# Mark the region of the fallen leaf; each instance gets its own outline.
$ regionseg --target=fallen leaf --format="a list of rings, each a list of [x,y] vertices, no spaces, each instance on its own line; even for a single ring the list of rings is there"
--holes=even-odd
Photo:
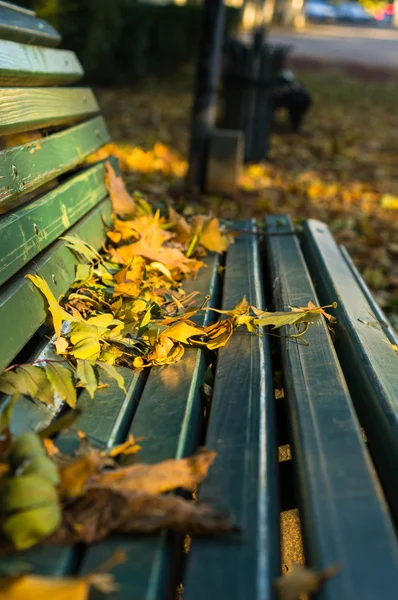
[[[4,372],[0,378],[0,391],[7,394],[20,394],[29,396],[34,399],[37,399],[47,404],[54,404],[54,389],[45,371],[40,366],[28,365],[23,365],[15,369]]]
[[[98,362],[97,364],[99,368],[100,368],[106,373],[108,377],[115,380],[117,384],[120,389],[127,393],[127,391],[125,387],[124,379],[123,377],[113,365],[106,363],[102,362]]]
[[[82,257],[89,262],[101,261],[101,256],[91,245],[75,236],[67,235],[59,238],[67,242],[67,247],[74,251],[77,254]]]
[[[130,434],[128,438],[124,443],[120,444],[113,448],[108,452],[108,455],[113,458],[121,454],[126,455],[136,454],[141,448],[133,436]]]
[[[12,416],[13,408],[17,401],[19,397],[18,393],[14,393],[4,406],[3,403],[2,408],[0,415],[0,435],[3,436],[8,432]],[[1,450],[0,454],[6,449],[3,446],[3,441],[0,437],[0,446]],[[0,380],[0,387],[1,385],[1,378]]]
[[[390,194],[385,194],[381,199],[380,203],[383,208],[391,210],[398,210],[398,197]]]
[[[95,371],[92,365],[89,361],[85,360],[77,359],[76,370],[77,375],[81,384],[86,388],[91,398],[94,398],[94,394],[96,390],[98,385],[97,378]]]
[[[88,600],[90,587],[91,583],[89,577],[81,578],[50,578],[33,575],[25,575],[21,577],[11,577],[0,580],[0,600],[71,600]]]
[[[189,458],[177,460],[172,459],[151,465],[137,464],[121,468],[114,471],[99,474],[92,479],[90,486],[110,488],[124,492],[135,492],[153,494],[161,493],[178,488],[192,490],[206,477],[208,470],[215,459],[216,453],[205,449],[197,455]]]
[[[180,321],[175,323],[170,326],[164,331],[162,335],[164,336],[183,343],[188,343],[189,338],[203,335],[204,331],[203,329],[196,326],[185,321]]]
[[[135,203],[133,199],[126,189],[122,178],[116,174],[111,164],[107,161],[105,164],[105,183],[111,199],[113,211],[120,216],[128,216],[135,213]]]
[[[208,221],[204,226],[199,236],[199,244],[203,246],[208,250],[212,252],[217,252],[221,254],[225,252],[229,245],[229,241],[221,234],[220,229],[220,225],[218,219],[214,218]]]
[[[103,462],[100,452],[90,448],[87,452],[72,459],[65,464],[60,464],[59,468],[60,478],[60,495],[65,498],[72,498],[80,495],[84,493],[88,481],[100,468]]]
[[[185,500],[175,496],[138,493],[123,493],[117,489],[91,489],[86,495],[85,495],[67,506],[63,513],[64,520],[59,530],[49,538],[45,539],[46,544],[56,545],[83,542],[89,544],[99,542],[113,532],[125,534],[149,534],[166,528],[186,533],[188,531],[193,535],[217,535],[230,533],[237,530],[225,516],[207,505]]]
[[[322,571],[318,572],[301,565],[295,565],[291,573],[279,577],[274,583],[278,598],[278,600],[299,600],[302,594],[312,594],[319,590],[322,585],[329,579],[335,575],[338,570],[338,566],[332,566]]]
[[[45,297],[48,303],[51,314],[52,315],[54,328],[57,338],[59,338],[61,334],[61,326],[63,320],[70,321],[72,317],[63,309],[62,309],[55,297],[51,291],[46,281],[37,275],[26,274],[28,275],[24,276],[29,279],[42,293]]]
[[[48,361],[45,365],[45,372],[48,379],[51,384],[53,389],[61,399],[65,401],[71,408],[75,408],[77,395],[76,394],[76,389],[74,384],[72,371],[68,368],[63,366],[58,363]]]

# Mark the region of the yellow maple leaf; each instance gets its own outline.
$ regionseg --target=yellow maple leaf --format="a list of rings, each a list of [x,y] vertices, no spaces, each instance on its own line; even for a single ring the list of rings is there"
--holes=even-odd
[[[59,338],[61,334],[62,320],[71,321],[72,317],[61,307],[53,294],[50,289],[46,281],[37,275],[26,274],[28,275],[24,276],[29,279],[42,293],[45,297],[49,305],[49,309],[52,315],[54,328],[57,338]]]
[[[199,235],[199,244],[203,246],[208,250],[212,252],[216,252],[221,254],[227,250],[229,243],[227,239],[221,234],[220,229],[220,225],[218,219],[214,218],[208,221],[203,227]]]
[[[164,336],[183,343],[188,343],[189,338],[196,336],[201,336],[204,332],[203,328],[198,327],[185,321],[181,321],[175,323],[170,326],[164,331],[162,335]]]

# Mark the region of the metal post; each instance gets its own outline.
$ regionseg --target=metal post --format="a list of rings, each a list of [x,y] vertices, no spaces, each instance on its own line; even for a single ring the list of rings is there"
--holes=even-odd
[[[187,182],[188,186],[191,190],[198,188],[203,191],[206,179],[206,170],[211,132],[214,126],[216,114],[217,90],[220,73],[222,49],[224,34],[225,9],[223,0],[204,0],[201,37],[197,62],[195,90],[191,122],[191,133],[189,155],[189,166]]]

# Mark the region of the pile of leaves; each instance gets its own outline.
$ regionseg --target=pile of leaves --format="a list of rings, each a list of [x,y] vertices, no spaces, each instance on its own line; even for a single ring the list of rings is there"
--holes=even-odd
[[[112,223],[107,232],[108,241],[101,254],[85,242],[73,236],[64,236],[67,246],[81,258],[73,285],[59,304],[46,281],[37,275],[25,275],[45,296],[52,319],[55,335],[53,340],[54,358],[41,359],[30,364],[10,365],[0,377],[0,391],[8,395],[21,394],[48,404],[53,403],[55,397],[64,401],[72,408],[76,407],[77,387],[85,387],[92,398],[99,385],[102,372],[115,379],[122,390],[125,382],[114,365],[137,369],[175,363],[183,357],[186,346],[205,347],[213,351],[226,344],[237,327],[244,326],[252,333],[260,334],[260,328],[271,325],[275,328],[296,324],[297,332],[291,337],[303,335],[311,322],[323,315],[332,322],[333,317],[311,303],[306,307],[294,308],[286,312],[267,312],[250,305],[245,297],[234,307],[224,311],[205,306],[208,298],[193,306],[197,293],[186,295],[182,287],[183,278],[194,276],[205,265],[200,259],[209,251],[223,253],[233,240],[231,234],[221,231],[217,218],[195,215],[188,221],[171,207],[167,218],[158,211],[154,214],[151,208],[141,196],[132,197],[127,192],[121,179],[107,163],[107,184],[115,213]],[[206,326],[200,326],[191,319],[202,310],[211,310],[222,314],[224,318]]]
[[[0,552],[3,554],[11,549],[24,550],[44,540],[46,544],[59,544],[68,545],[78,542],[92,543],[102,540],[111,532],[128,533],[151,533],[167,527],[184,532],[189,529],[194,534],[229,532],[234,529],[229,520],[206,505],[191,502],[180,497],[162,494],[178,488],[193,491],[204,478],[215,457],[215,452],[204,450],[192,458],[166,461],[151,465],[136,463],[121,467],[116,460],[121,455],[133,455],[141,448],[131,436],[125,443],[105,451],[99,450],[91,445],[84,433],[79,431],[80,445],[75,455],[71,456],[61,454],[45,430],[40,433],[25,433],[12,440],[6,428],[2,434],[7,434],[8,442],[1,455],[0,469],[1,525]],[[69,425],[70,413],[67,420]]]
[[[195,276],[207,251],[224,253],[234,237],[221,228],[217,218],[199,215],[187,219],[170,207],[167,216],[154,211],[140,194],[130,195],[108,162],[105,180],[113,203],[114,215],[101,253],[80,239],[72,236],[62,238],[79,259],[75,280],[66,296],[60,301],[54,296],[45,280],[36,275],[26,275],[46,299],[54,330],[52,341],[53,357],[8,367],[0,378],[0,391],[10,396],[3,404],[0,422],[0,553],[29,548],[39,543],[54,544],[95,543],[115,532],[126,534],[151,533],[166,528],[193,534],[223,534],[237,531],[229,519],[209,506],[166,493],[178,489],[193,491],[205,477],[216,455],[205,449],[192,458],[165,461],[152,465],[136,463],[121,467],[118,456],[135,454],[141,448],[132,437],[119,446],[103,451],[92,446],[83,432],[78,432],[81,444],[73,457],[59,452],[52,438],[60,429],[71,424],[78,411],[69,411],[66,416],[39,433],[26,433],[13,439],[9,427],[13,407],[22,394],[47,405],[63,400],[73,410],[76,405],[78,388],[85,387],[92,398],[101,386],[101,373],[106,372],[124,391],[124,380],[116,366],[142,368],[173,363],[181,359],[186,346],[208,347],[211,351],[225,345],[237,327],[244,326],[254,334],[261,334],[261,328],[272,325],[275,329],[289,325],[297,327],[291,337],[301,337],[311,323],[323,316],[332,324],[333,317],[312,304],[282,312],[269,312],[250,305],[245,297],[228,311],[206,307],[206,298],[195,306],[196,294],[185,295],[182,279]],[[27,575],[0,580],[0,594],[21,598],[48,591],[69,591],[84,599],[91,584],[105,591],[113,589],[111,580],[97,574],[78,579],[53,580]],[[221,319],[205,327],[198,326],[192,319],[201,310],[212,310],[221,315]],[[310,581],[315,590],[324,580],[316,574]]]

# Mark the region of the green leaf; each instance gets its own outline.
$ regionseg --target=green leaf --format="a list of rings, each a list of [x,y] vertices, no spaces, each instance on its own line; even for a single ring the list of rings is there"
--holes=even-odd
[[[89,361],[85,360],[78,359],[77,362],[76,372],[79,379],[81,383],[87,390],[92,399],[96,390],[98,386],[96,373],[93,367]]]
[[[32,365],[23,365],[17,369],[3,373],[0,379],[0,391],[9,394],[21,394],[29,396],[34,399],[37,399],[47,404],[54,404],[54,398],[53,390],[44,370],[41,367]]]
[[[89,281],[92,277],[93,273],[93,269],[92,265],[85,263],[81,263],[77,265],[75,278],[74,282],[74,286],[78,285],[79,286]]]
[[[69,235],[59,238],[67,242],[67,246],[71,249],[76,253],[84,257],[88,262],[92,262],[96,260],[101,260],[101,257],[97,251],[91,246],[87,243],[74,236]]]
[[[101,332],[99,332],[99,328],[94,325],[89,325],[86,323],[75,323],[71,325],[71,330],[68,335],[71,343],[74,347],[69,353],[75,357],[85,360],[96,360],[98,357],[101,350],[100,342]]]
[[[3,409],[0,414],[0,435],[2,435],[5,431],[9,429],[9,426],[11,421],[13,408],[19,398],[19,394],[14,394]]]
[[[47,377],[51,384],[54,390],[62,400],[64,400],[71,408],[75,408],[76,404],[76,390],[73,379],[73,373],[69,368],[62,366],[58,363],[51,362],[47,362],[45,366],[45,370]]]
[[[273,329],[275,329],[291,324],[297,323],[306,319],[307,315],[301,312],[264,312],[262,316],[258,318],[253,319],[253,324],[260,326],[265,326],[274,325]]]
[[[97,366],[102,369],[103,369],[108,376],[109,377],[115,380],[118,385],[118,387],[124,391],[126,394],[127,392],[124,383],[124,378],[120,374],[115,367],[107,363],[99,362],[98,361]]]
[[[73,410],[69,410],[65,413],[59,418],[52,422],[46,427],[37,432],[40,438],[43,439],[51,437],[60,432],[71,427],[78,419],[82,412],[80,409],[75,409]]]

